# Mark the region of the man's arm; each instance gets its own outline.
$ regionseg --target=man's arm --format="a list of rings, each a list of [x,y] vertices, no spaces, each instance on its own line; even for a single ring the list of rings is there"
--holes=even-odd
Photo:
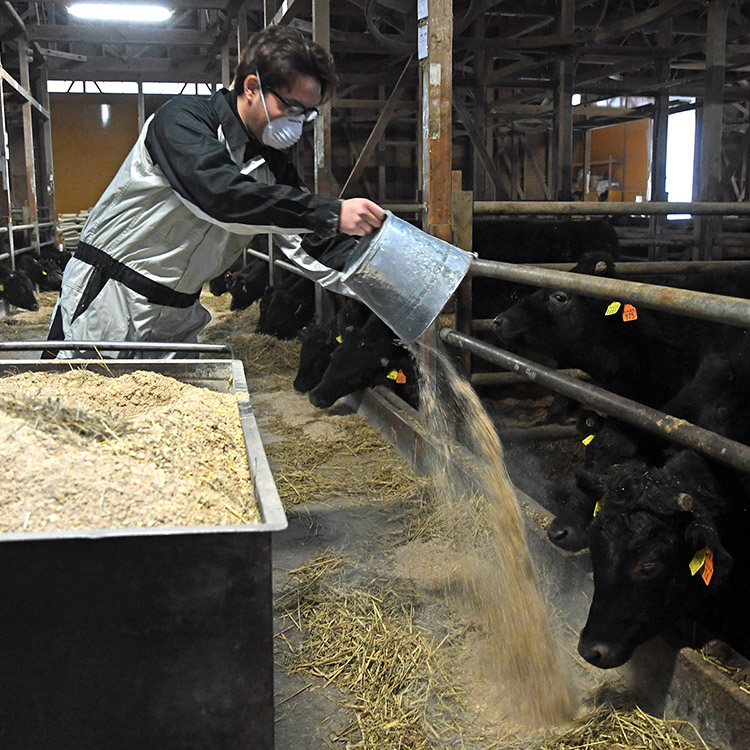
[[[152,160],[159,166],[172,187],[189,207],[194,206],[206,217],[220,224],[239,224],[268,227],[271,231],[312,232],[322,236],[328,236],[338,231],[341,202],[337,199],[318,196],[294,186],[262,183],[242,173],[216,135],[216,123],[212,122],[209,111],[189,106],[177,98],[161,108],[151,121],[146,137],[146,147]]]

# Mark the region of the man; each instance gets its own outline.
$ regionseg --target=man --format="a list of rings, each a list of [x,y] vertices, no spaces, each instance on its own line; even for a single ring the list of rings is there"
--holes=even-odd
[[[61,294],[52,316],[49,340],[194,342],[211,317],[198,301],[202,285],[228,268],[256,233],[273,232],[282,251],[309,276],[328,288],[343,292],[340,273],[314,259],[316,241],[329,237],[328,247],[343,246],[349,235],[363,235],[379,227],[386,214],[374,202],[359,198],[341,200],[308,193],[284,150],[298,141],[304,124],[317,116],[317,107],[331,95],[337,81],[333,60],[323,48],[288,27],[272,26],[253,35],[239,58],[232,91],[223,88],[209,98],[177,97],[164,105],[147,121],[134,147],[91,213],[83,229],[78,249],[65,270]],[[62,351],[60,357],[80,356],[80,352]],[[139,356],[132,352],[120,352],[118,356]]]

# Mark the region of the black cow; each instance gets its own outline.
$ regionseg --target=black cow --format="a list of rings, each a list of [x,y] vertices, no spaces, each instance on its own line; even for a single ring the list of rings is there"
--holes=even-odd
[[[314,314],[315,302],[315,283],[306,278],[291,274],[279,284],[266,287],[260,301],[260,316],[255,332],[274,336],[280,339],[291,339],[310,321]]]
[[[34,294],[34,287],[32,281],[25,272],[19,269],[12,271],[5,263],[0,263],[0,299],[5,299],[8,303],[20,308],[32,311],[38,311],[39,305]]]
[[[699,605],[719,592],[730,575],[734,555],[738,552],[746,558],[747,502],[730,502],[720,481],[701,457],[689,450],[676,451],[663,466],[640,474],[626,473],[614,485],[587,531],[594,577],[594,594],[587,621],[579,640],[579,652],[587,661],[601,668],[611,668],[626,663],[636,647],[685,615],[694,614]],[[742,566],[730,588],[722,593],[725,597],[737,586],[744,587],[744,594],[729,597],[735,607],[747,606],[746,566]],[[708,609],[710,627],[722,628],[721,615],[728,611],[715,600]]]
[[[71,251],[62,250],[56,245],[52,246],[46,245],[41,248],[41,256],[46,260],[52,261],[63,272],[72,255]]]
[[[346,331],[363,325],[369,315],[369,310],[357,300],[347,298],[337,312],[330,325],[324,326],[317,323],[310,323],[299,332],[301,343],[299,366],[293,385],[298,392],[305,393],[314,388],[321,380],[328,366],[331,354],[342,341]]]
[[[587,530],[608,490],[609,484],[624,472],[638,473],[646,471],[649,465],[643,450],[643,433],[613,419],[604,420],[596,413],[585,410],[578,415],[577,428],[585,442],[583,468],[575,470],[571,479],[565,481],[553,490],[552,503],[560,509],[547,529],[547,536],[555,545],[569,551],[579,551],[588,546]]]
[[[240,257],[231,264],[229,268],[217,276],[209,280],[209,290],[212,295],[219,296],[229,291],[228,285],[234,272],[242,268],[242,258]]]
[[[60,291],[62,286],[62,272],[59,266],[53,260],[35,255],[31,253],[26,253],[19,256],[17,260],[17,267],[25,272],[33,282],[39,287],[40,291]]]
[[[360,328],[352,327],[344,333],[341,344],[331,353],[328,366],[320,382],[309,394],[309,401],[318,408],[329,408],[336,400],[350,393],[375,384],[393,382],[404,392],[416,385],[412,361],[407,351],[395,342],[395,333],[375,315],[371,314],[366,323]]]
[[[633,319],[626,300],[606,300],[575,294],[557,289],[538,289],[528,297],[495,318],[493,331],[504,347],[516,351],[528,351],[553,359],[561,368],[579,368],[590,374],[596,384],[650,406],[659,408],[680,389],[699,362],[703,346],[726,341],[722,327],[675,315],[637,308]],[[613,260],[607,255],[589,254],[576,265],[574,272],[609,276],[613,275]]]
[[[618,259],[618,237],[611,225],[605,219],[581,220],[551,220],[478,218],[473,220],[472,231],[473,235],[472,250],[477,253],[480,259],[516,263],[557,263],[578,261],[584,254],[591,252],[607,253],[613,259]],[[480,277],[475,277],[472,282],[472,305],[474,318],[493,318],[497,312],[517,303],[533,292],[533,286]]]
[[[268,262],[254,257],[249,263],[240,269],[231,273],[227,281],[227,289],[231,295],[230,310],[242,310],[247,308],[257,300],[261,298],[269,280]]]
[[[627,470],[612,478],[602,493],[604,500],[599,514],[591,521],[587,533],[594,573],[595,597],[578,648],[586,660],[601,667],[614,667],[627,660],[636,646],[679,617],[692,613],[707,627],[730,639],[734,647],[747,653],[750,549],[746,542],[750,527],[750,481],[748,475],[682,448],[664,447],[659,458],[651,456],[654,466],[647,470]],[[722,353],[707,353],[691,381],[664,406],[665,411],[746,444],[750,441],[750,391],[747,387],[750,370],[750,336],[744,333],[734,347]],[[702,579],[690,574],[689,565],[696,553],[711,549],[713,576]],[[711,607],[698,607],[710,595]]]

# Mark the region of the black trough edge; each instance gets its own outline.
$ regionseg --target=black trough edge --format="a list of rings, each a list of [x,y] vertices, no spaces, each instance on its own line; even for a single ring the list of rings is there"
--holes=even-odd
[[[750,697],[724,673],[692,648],[676,649],[659,635],[637,649],[630,661],[618,670],[608,670],[621,676],[638,697],[643,709],[657,716],[689,722],[696,727],[705,741],[718,750],[750,750]],[[552,515],[531,497],[518,491],[519,499],[529,512],[523,514],[526,523],[528,544],[546,599],[554,602],[572,629],[579,633],[585,622],[593,590],[587,555],[570,553],[556,547],[548,541],[540,519],[551,519]],[[378,388],[365,390],[345,398],[344,403],[366,419],[419,472],[423,474],[432,448],[430,437],[418,420],[416,411],[404,403],[399,409],[398,399],[391,394],[384,396]]]

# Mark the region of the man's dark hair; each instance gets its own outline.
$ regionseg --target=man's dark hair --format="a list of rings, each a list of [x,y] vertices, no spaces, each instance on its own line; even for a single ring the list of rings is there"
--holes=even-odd
[[[263,86],[279,89],[293,86],[299,75],[308,75],[319,81],[321,88],[321,101],[325,101],[336,87],[338,80],[333,59],[325,49],[315,42],[307,39],[295,29],[275,24],[251,35],[235,69],[233,87],[238,96],[243,93],[245,77],[259,72]]]

